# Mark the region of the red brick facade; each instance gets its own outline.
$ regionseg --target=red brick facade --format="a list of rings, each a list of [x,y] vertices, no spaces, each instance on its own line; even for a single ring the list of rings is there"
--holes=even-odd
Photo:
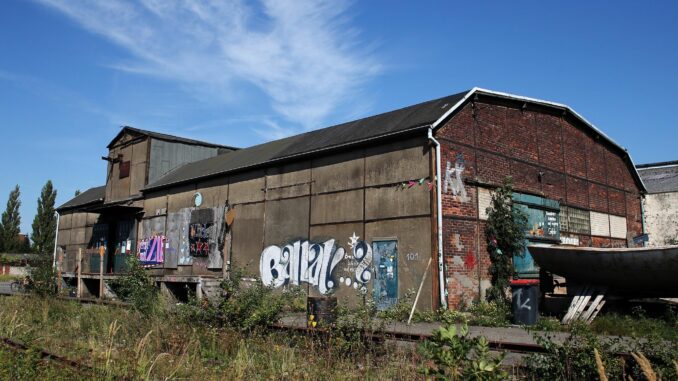
[[[465,105],[435,133],[440,142],[443,178],[448,161],[453,166],[459,159],[463,164],[464,195],[455,196],[449,190],[442,195],[444,244],[449,305],[453,307],[475,300],[489,284],[488,270],[489,260],[485,245],[484,222],[479,218],[478,187],[491,188],[501,183],[506,176],[512,176],[516,191],[540,196],[558,201],[563,205],[627,218],[627,238],[642,234],[639,188],[625,153],[569,114],[554,110],[520,103],[481,98]],[[626,246],[628,240],[578,234],[580,245],[591,246]]]

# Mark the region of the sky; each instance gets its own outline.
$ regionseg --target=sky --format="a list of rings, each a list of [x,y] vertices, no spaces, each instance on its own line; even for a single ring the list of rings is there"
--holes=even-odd
[[[5,0],[0,3],[0,169],[0,206],[2,210],[15,183],[21,187],[22,232],[29,233],[41,187],[51,178],[58,192],[57,206],[71,199],[75,191],[105,184],[105,147],[124,124],[231,146],[247,146],[375,114],[478,87],[567,104],[628,150],[636,163],[677,160],[678,50],[678,1],[633,2],[629,1],[482,1],[468,2],[434,1],[405,2],[382,0],[361,1],[253,0],[248,1],[94,0]]]

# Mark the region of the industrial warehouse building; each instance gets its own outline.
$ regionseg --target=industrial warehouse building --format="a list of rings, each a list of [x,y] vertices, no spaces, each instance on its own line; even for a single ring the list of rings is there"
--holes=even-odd
[[[388,307],[424,282],[418,308],[455,307],[481,297],[489,284],[489,257],[485,247],[484,227],[492,190],[508,176],[514,178],[515,206],[529,213],[528,241],[604,247],[633,245],[633,238],[643,234],[641,198],[645,188],[627,152],[569,107],[550,102],[475,88],[468,91],[370,117],[242,149],[233,148],[126,127],[108,145],[106,185],[90,189],[59,207],[58,256],[63,277],[73,279],[79,271],[87,290],[95,295],[101,259],[108,280],[123,271],[126,256],[137,255],[162,288],[172,291],[188,283],[200,291],[238,269],[273,286],[298,285],[307,287],[310,295],[332,294],[349,303],[365,293],[382,309]],[[538,270],[528,255],[514,262],[521,277],[537,277]]]

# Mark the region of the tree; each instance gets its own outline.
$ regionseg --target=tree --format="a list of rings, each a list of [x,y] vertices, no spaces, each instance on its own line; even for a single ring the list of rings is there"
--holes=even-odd
[[[503,185],[495,190],[492,196],[491,206],[487,210],[488,217],[485,232],[487,243],[487,249],[491,260],[490,271],[492,285],[487,294],[488,301],[493,301],[508,305],[510,302],[507,295],[510,279],[514,274],[514,269],[512,260],[514,255],[520,256],[524,255],[525,243],[525,231],[527,224],[527,217],[522,211],[512,208],[512,198],[513,192],[512,181],[510,177],[504,180]]]
[[[0,229],[0,240],[2,243],[2,251],[10,253],[19,251],[22,247],[19,235],[21,218],[20,220],[19,208],[21,204],[20,197],[20,190],[17,184],[12,192],[11,190],[7,204],[6,209],[2,214]]]
[[[34,252],[38,254],[45,254],[49,253],[53,250],[56,230],[56,220],[54,207],[57,194],[53,187],[51,180],[48,180],[42,189],[40,197],[38,199],[37,211],[32,224],[32,233],[31,238],[33,245]]]
[[[81,193],[80,189],[77,189],[74,194],[75,197],[76,195],[76,197],[81,194]]]

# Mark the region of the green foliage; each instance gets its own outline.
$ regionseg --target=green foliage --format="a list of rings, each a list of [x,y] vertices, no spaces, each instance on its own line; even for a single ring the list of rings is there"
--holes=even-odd
[[[583,380],[598,379],[598,370],[594,355],[594,348],[600,352],[607,374],[621,374],[621,360],[612,356],[615,347],[619,344],[619,340],[602,340],[590,330],[586,324],[577,322],[570,327],[570,334],[561,344],[548,334],[534,334],[535,342],[545,348],[545,354],[535,354],[528,356],[525,363],[528,374],[535,379],[562,380]]]
[[[158,290],[155,286],[153,281],[142,266],[136,256],[130,254],[126,259],[127,272],[111,281],[110,285],[113,290],[120,299],[131,304],[137,310],[146,313],[151,313],[157,310],[159,306],[159,295]]]
[[[503,353],[496,357],[490,355],[488,341],[482,336],[470,338],[468,326],[464,324],[458,331],[456,325],[450,325],[434,330],[432,338],[424,342],[419,348],[421,353],[427,360],[421,373],[436,380],[508,380],[508,373],[500,368],[504,357]]]
[[[493,192],[491,205],[487,210],[488,218],[485,232],[487,247],[491,262],[489,270],[491,277],[491,286],[487,292],[487,300],[509,305],[510,301],[507,295],[510,279],[514,274],[512,259],[514,255],[522,256],[525,248],[525,228],[527,224],[527,217],[523,212],[512,208],[512,198],[513,192],[512,181],[510,177],[504,180],[503,185]]]
[[[243,331],[250,331],[254,329],[267,327],[277,321],[285,305],[286,294],[291,291],[286,289],[281,293],[279,293],[269,286],[264,285],[261,281],[257,280],[245,285],[240,276],[236,276],[223,282],[222,287],[225,292],[225,296],[219,306],[219,317],[222,324]]]
[[[637,337],[652,335],[674,342],[678,342],[678,309],[674,306],[669,305],[665,309],[662,315],[661,310],[649,317],[641,308],[632,308],[632,314],[608,313],[602,314],[596,317],[591,326],[594,331],[601,334]]]
[[[344,357],[354,358],[359,357],[376,348],[373,346],[374,342],[371,337],[383,328],[384,320],[379,320],[375,319],[379,314],[373,299],[358,291],[360,299],[359,305],[354,308],[349,308],[343,305],[339,305],[336,310],[336,321],[330,328],[329,344],[336,353]]]
[[[444,310],[439,313],[440,319],[443,323],[448,325],[456,323],[468,324],[475,326],[498,327],[504,327],[508,325],[510,321],[510,310],[508,306],[501,303],[480,301],[473,303],[466,308],[458,310]]]
[[[5,211],[2,214],[0,226],[0,252],[14,253],[19,252],[24,248],[19,236],[20,232],[20,226],[21,220],[19,210],[21,204],[20,197],[20,190],[18,185],[16,185],[13,191],[10,192]]]
[[[52,260],[52,258],[46,256],[34,261],[29,271],[29,279],[28,290],[34,294],[43,297],[55,295],[57,290],[57,279]]]
[[[37,211],[32,224],[32,232],[31,239],[33,243],[33,251],[38,254],[48,254],[53,252],[56,229],[55,202],[57,192],[54,188],[50,179],[43,187],[37,203]]]
[[[180,313],[184,320],[198,322],[214,327],[228,327],[239,331],[248,332],[268,327],[277,322],[283,311],[297,311],[305,308],[305,295],[302,289],[298,287],[289,287],[281,291],[265,285],[260,280],[244,282],[241,271],[235,270],[229,279],[223,281],[221,285],[224,297],[217,301],[212,303],[206,300],[198,300],[194,298],[187,304],[180,306]]]

